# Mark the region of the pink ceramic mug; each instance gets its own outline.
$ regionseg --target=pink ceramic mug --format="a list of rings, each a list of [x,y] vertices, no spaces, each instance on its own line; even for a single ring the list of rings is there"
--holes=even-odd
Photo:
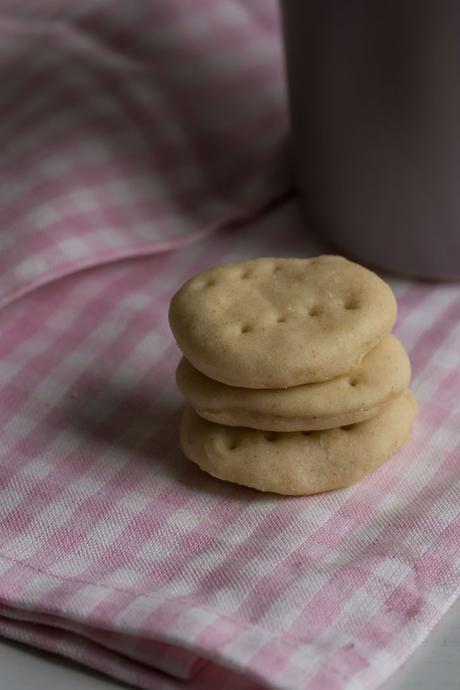
[[[292,144],[296,178],[305,210],[311,224],[338,250],[365,263],[379,266],[398,273],[422,277],[448,279],[460,277],[460,1],[450,0],[282,0],[282,7],[293,134]]]

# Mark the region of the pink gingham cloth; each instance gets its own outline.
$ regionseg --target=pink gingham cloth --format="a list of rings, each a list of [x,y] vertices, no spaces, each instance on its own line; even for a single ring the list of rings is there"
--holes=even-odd
[[[286,499],[219,482],[186,461],[178,446],[178,426],[182,402],[174,386],[174,371],[179,355],[167,325],[167,303],[178,286],[195,272],[218,262],[263,255],[307,255],[321,252],[300,220],[295,200],[281,200],[290,186],[285,167],[286,109],[278,18],[273,0],[154,0],[131,3],[46,0],[22,4],[0,0],[0,72],[2,76],[0,132],[0,535],[0,634],[68,657],[147,690],[261,690],[373,690],[421,643],[458,594],[460,586],[460,286],[390,280],[400,302],[396,332],[410,353],[420,411],[411,444],[379,470],[351,489],[312,497]]]
[[[114,0],[26,0],[0,0],[0,307],[40,284],[77,270],[113,260],[183,246],[236,219],[248,217],[287,190],[285,143],[287,119],[278,17],[273,0],[185,0],[137,0],[133,3]]]

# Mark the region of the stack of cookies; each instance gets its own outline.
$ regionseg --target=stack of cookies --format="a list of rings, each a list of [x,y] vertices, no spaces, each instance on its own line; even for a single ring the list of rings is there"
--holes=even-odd
[[[257,259],[213,268],[192,278],[173,296],[169,314],[171,329],[184,355],[177,369],[177,386],[190,403],[183,415],[180,443],[186,455],[212,476],[261,490],[290,495],[310,494],[345,487],[355,483],[395,453],[408,439],[417,407],[414,396],[407,390],[411,373],[407,353],[391,332],[398,308],[391,288],[374,273],[339,256],[322,256],[310,259]]]

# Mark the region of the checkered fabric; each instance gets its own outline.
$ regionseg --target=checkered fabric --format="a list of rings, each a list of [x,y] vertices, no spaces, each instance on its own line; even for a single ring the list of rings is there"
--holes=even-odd
[[[249,216],[287,189],[285,143],[287,121],[278,16],[274,0],[235,2],[231,0],[139,0],[130,3],[113,0],[29,0],[25,3],[0,0],[0,219],[0,307],[35,286],[82,268],[129,256],[137,256],[184,245],[233,220]]]
[[[272,1],[215,0],[73,3],[51,0],[21,4],[0,0],[1,139],[0,326],[0,634],[71,658],[147,690],[261,690],[373,690],[417,647],[460,591],[460,286],[390,280],[400,303],[396,333],[410,353],[420,411],[412,441],[398,455],[354,488],[313,497],[282,498],[219,482],[186,461],[178,448],[178,426],[182,402],[174,386],[174,371],[179,355],[167,325],[167,305],[176,288],[195,272],[219,262],[263,255],[308,256],[321,251],[301,221],[295,200],[272,204],[288,187],[284,160],[285,111],[277,18]]]

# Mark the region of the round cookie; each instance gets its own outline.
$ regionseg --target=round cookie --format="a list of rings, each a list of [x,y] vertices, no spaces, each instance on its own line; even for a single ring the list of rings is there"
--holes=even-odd
[[[229,385],[250,388],[284,388],[333,378],[347,372],[392,329],[396,316],[396,302],[390,287],[371,271],[338,256],[321,256],[313,259],[282,259],[268,258],[234,263],[210,269],[188,281],[173,297],[169,312],[170,326],[179,346],[193,366],[211,378]]]
[[[200,418],[189,406],[184,412],[181,428],[181,446],[186,456],[214,477],[261,490],[288,495],[306,495],[346,487],[353,484],[375,469],[397,451],[409,437],[417,407],[416,399],[408,390],[388,403],[378,415],[369,420],[346,427],[323,431],[276,433],[219,425]]]
[[[241,426],[270,431],[294,431],[327,429],[363,421],[376,415],[384,404],[401,393],[409,385],[411,373],[409,358],[403,347],[394,336],[388,335],[347,374],[327,381],[302,385],[285,389],[250,389],[230,386],[214,381],[197,370],[184,358],[180,361],[176,374],[176,381],[179,389],[199,415],[210,421],[230,426]]]

